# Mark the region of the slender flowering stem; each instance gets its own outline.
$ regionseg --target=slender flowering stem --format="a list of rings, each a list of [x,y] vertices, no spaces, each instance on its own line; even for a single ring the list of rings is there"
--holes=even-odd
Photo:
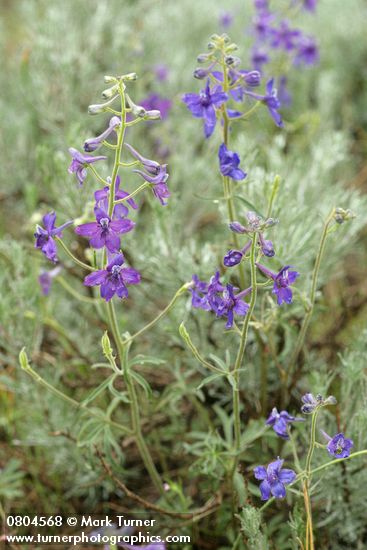
[[[130,403],[130,410],[133,433],[141,456],[147,470],[156,488],[161,496],[165,496],[163,485],[145,442],[141,429],[141,423],[138,399],[135,387],[128,368],[124,363],[124,352],[125,346],[120,334],[113,302],[109,301],[107,304],[107,310],[110,328],[114,338],[117,347],[120,366],[123,371]],[[119,85],[119,90],[121,98],[121,124],[119,129],[113,169],[111,179],[111,183],[109,195],[108,212],[109,217],[112,218],[115,205],[115,192],[118,173],[120,165],[126,125],[126,110],[124,90],[124,85],[120,80]],[[103,265],[105,264],[106,258],[106,253],[104,249]]]
[[[153,462],[141,431],[141,424],[138,400],[134,384],[131,378],[128,368],[124,367],[124,376],[130,402],[130,407],[132,426],[132,430],[140,453],[146,468],[156,488],[161,495],[165,496],[162,482]],[[112,301],[107,302],[107,308],[110,327],[115,340],[121,365],[122,368],[124,353],[124,345],[119,332],[115,311]]]
[[[101,300],[97,298],[91,298],[87,296],[81,294],[74,289],[62,276],[58,276],[55,280],[57,282],[71,295],[78,300],[82,302],[92,304],[94,305],[98,303],[102,303],[102,300]]]
[[[78,265],[81,267],[90,271],[95,271],[95,269],[91,266],[83,262],[76,258],[65,244],[59,237],[55,237],[55,241],[56,240],[58,244],[60,244],[69,257]]]
[[[237,469],[238,459],[238,453],[241,443],[241,428],[240,409],[239,386],[239,375],[244,356],[248,335],[249,326],[252,314],[255,306],[257,294],[256,267],[255,263],[256,259],[256,252],[257,234],[255,233],[252,237],[252,241],[250,258],[251,278],[251,286],[252,288],[249,309],[244,320],[239,347],[233,371],[233,377],[234,381],[233,388],[233,403],[234,425],[235,446],[236,454],[232,471],[233,475]]]
[[[305,472],[306,478],[303,483],[303,490],[306,514],[307,518],[306,523],[306,550],[314,550],[313,524],[312,519],[312,509],[310,497],[311,473],[311,465],[312,459],[316,444],[316,435],[317,417],[319,412],[319,408],[317,406],[312,415],[311,426],[311,432],[310,445],[306,459]]]
[[[222,176],[223,186],[223,192],[227,205],[229,220],[231,223],[236,221],[236,213],[232,191],[232,185],[228,176]],[[223,142],[227,149],[229,144],[229,127],[230,123],[225,103],[224,102],[221,108],[223,123]],[[228,94],[229,88],[229,84],[226,64],[225,63],[225,55],[223,51],[222,57],[223,79],[223,91]],[[245,280],[244,267],[242,262],[238,265],[241,288],[245,288]],[[239,239],[237,234],[233,232],[233,240],[236,249],[240,249]]]
[[[126,345],[134,340],[147,330],[148,330],[153,326],[169,312],[172,308],[175,303],[181,295],[185,293],[187,289],[191,287],[192,283],[190,282],[184,284],[175,294],[172,299],[166,307],[150,322],[137,332],[129,337],[123,341],[123,345]]]
[[[285,388],[289,377],[293,369],[304,344],[305,336],[313,313],[315,302],[317,287],[319,272],[327,238],[330,226],[333,220],[335,212],[334,208],[325,221],[316,259],[312,275],[312,281],[310,297],[310,304],[302,323],[295,347],[290,360],[288,369],[285,376]]]

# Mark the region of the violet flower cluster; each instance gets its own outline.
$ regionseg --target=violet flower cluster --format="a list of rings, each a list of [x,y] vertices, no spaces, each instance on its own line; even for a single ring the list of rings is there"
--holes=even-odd
[[[289,65],[298,66],[314,66],[319,60],[319,51],[314,37],[304,34],[300,29],[293,27],[290,21],[280,13],[270,9],[268,0],[254,0],[255,15],[251,30],[254,40],[251,57],[251,61],[253,68],[262,74],[266,74],[265,66],[281,55],[286,57]],[[279,76],[278,83],[278,99],[282,105],[287,106],[291,103],[291,97],[287,89],[287,75],[284,74]],[[316,7],[317,0],[301,0],[302,7],[309,12],[314,12]],[[298,8],[293,0],[289,4],[289,13],[292,14],[292,8]]]
[[[119,77],[106,77],[104,81],[113,85],[102,93],[102,97],[108,101],[99,105],[91,105],[88,110],[91,115],[112,111],[116,113],[110,119],[105,130],[98,136],[87,139],[84,143],[84,153],[74,148],[68,149],[72,159],[68,170],[70,174],[75,174],[79,185],[83,185],[90,172],[94,175],[99,182],[104,182],[104,186],[94,192],[94,220],[75,226],[75,233],[88,239],[91,248],[102,251],[100,269],[94,268],[84,280],[85,286],[99,286],[101,297],[108,302],[115,295],[119,298],[126,298],[128,294],[127,285],[138,284],[141,280],[140,274],[135,268],[125,266],[125,259],[121,249],[122,236],[132,231],[136,224],[129,217],[133,210],[137,210],[138,206],[132,197],[148,186],[152,191],[154,196],[162,205],[166,205],[170,193],[167,185],[168,173],[166,164],[161,164],[144,156],[128,143],[122,143],[126,126],[145,120],[157,120],[161,115],[155,106],[136,105],[125,91],[126,87],[125,82],[136,79],[136,75],[133,73]],[[57,263],[57,239],[62,239],[62,230],[74,222],[69,221],[56,228],[56,214],[52,212],[43,217],[43,227],[37,226],[35,235],[36,240],[35,247],[41,250],[48,260]],[[132,172],[137,174],[145,181],[141,187],[130,193],[120,188],[120,177],[117,172],[120,166],[137,166]],[[97,172],[93,165],[98,162],[107,160],[106,156],[92,156],[88,154],[102,147],[115,150],[115,160],[112,176],[105,179]],[[42,273],[39,279],[44,295],[49,294],[52,278],[58,274],[58,270]],[[126,163],[121,161],[123,145],[133,160]],[[111,108],[111,104],[119,98],[121,102],[121,114]],[[130,115],[130,123],[126,120]]]

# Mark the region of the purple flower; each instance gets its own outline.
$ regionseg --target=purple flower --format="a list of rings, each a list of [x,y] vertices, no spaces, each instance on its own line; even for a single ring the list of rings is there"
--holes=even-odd
[[[152,93],[147,97],[140,102],[140,106],[146,109],[146,111],[160,111],[162,120],[166,119],[172,106],[172,103],[170,99],[162,97],[156,93]]]
[[[228,100],[228,95],[222,91],[221,86],[216,87],[212,92],[210,88],[210,82],[208,78],[205,89],[198,94],[192,93],[188,93],[183,96],[182,100],[191,112],[194,117],[204,119],[204,133],[206,138],[209,138],[212,134],[215,128],[216,122],[216,114],[215,107],[218,107]]]
[[[145,170],[145,172],[138,170],[133,170],[133,172],[138,173],[146,181],[152,184],[152,192],[164,207],[167,203],[166,199],[170,196],[170,193],[166,182],[169,176],[167,172],[167,164],[160,165],[158,162],[145,158],[129,144],[125,144],[125,145],[133,156],[140,162]]]
[[[249,307],[247,303],[242,300],[243,296],[251,291],[251,288],[247,289],[239,294],[235,295],[233,286],[228,283],[220,296],[209,292],[208,300],[213,310],[218,317],[227,317],[227,322],[225,327],[228,329],[233,326],[234,318],[234,314],[241,316],[243,316],[247,314]]]
[[[100,296],[108,302],[115,294],[120,298],[126,298],[128,294],[127,284],[136,284],[140,283],[141,277],[138,271],[132,268],[126,267],[122,267],[124,263],[124,257],[122,254],[118,254],[107,266],[106,270],[98,270],[88,275],[84,280],[84,285],[89,286],[100,286]]]
[[[36,231],[34,235],[36,239],[35,248],[40,249],[47,259],[55,263],[57,262],[57,248],[56,243],[53,237],[57,237],[61,238],[63,229],[73,223],[71,220],[59,227],[55,227],[56,215],[54,212],[50,212],[43,217],[44,228],[38,225],[36,227]]]
[[[80,225],[75,228],[75,232],[80,235],[90,239],[90,246],[94,248],[99,249],[105,246],[110,253],[119,252],[120,244],[120,239],[119,235],[131,231],[135,225],[135,223],[128,219],[111,219],[108,215],[106,211],[101,208],[96,207],[94,210],[96,218],[95,222],[88,223]]]
[[[264,239],[262,233],[259,233],[259,239],[261,250],[264,255],[268,257],[272,257],[276,254],[275,253],[272,241]]]
[[[290,287],[295,281],[299,275],[299,273],[295,271],[289,271],[289,265],[282,268],[277,274],[268,269],[264,266],[258,263],[257,262],[257,266],[263,273],[274,281],[273,292],[277,297],[278,306],[284,302],[289,304],[292,303],[292,291]]]
[[[275,432],[279,436],[284,439],[290,439],[287,431],[287,425],[292,422],[301,421],[305,420],[302,418],[297,418],[291,415],[286,411],[281,411],[279,414],[277,409],[273,408],[271,413],[268,418],[266,422],[267,425],[272,426]]]
[[[302,33],[297,29],[290,28],[287,21],[282,20],[278,29],[273,28],[271,32],[272,38],[271,46],[275,48],[281,48],[287,51],[295,50],[299,39]]]
[[[294,61],[295,65],[305,64],[306,65],[313,65],[319,62],[319,51],[314,39],[311,37],[304,36],[299,42],[297,49],[296,55]]]
[[[256,10],[268,10],[268,8],[269,0],[254,0],[254,6]]]
[[[283,124],[281,116],[277,110],[280,106],[280,102],[277,96],[277,91],[274,87],[274,79],[272,78],[267,82],[266,87],[266,95],[260,95],[249,91],[245,91],[246,94],[258,100],[263,102],[267,107],[271,116],[278,127],[283,127]]]
[[[225,144],[223,142],[219,149],[218,155],[219,157],[220,169],[222,176],[227,176],[235,180],[242,180],[248,175],[239,168],[240,160],[239,155],[235,152],[228,150]]]
[[[271,494],[276,498],[284,498],[286,495],[285,485],[292,483],[296,479],[296,475],[294,471],[290,469],[282,469],[283,462],[285,461],[279,458],[275,461],[270,463],[266,468],[263,466],[258,466],[254,468],[254,472],[255,478],[263,481],[260,485],[261,499],[265,501],[269,499]]]
[[[228,251],[224,257],[223,262],[226,267],[232,267],[239,264],[241,261],[243,257],[243,253],[239,250],[234,250],[232,249]]]
[[[94,194],[96,203],[95,206],[102,209],[106,211],[108,210],[108,204],[109,194],[110,188],[107,186],[100,190],[97,190]],[[123,203],[115,204],[113,216],[115,218],[122,218],[127,216],[129,212],[128,207]],[[115,201],[126,197],[130,194],[119,188],[120,184],[120,176],[117,176],[116,180],[115,189]],[[138,209],[138,206],[132,197],[125,202],[128,204],[134,209]]]
[[[255,46],[252,51],[251,56],[251,61],[253,68],[261,73],[262,71],[262,66],[268,63],[269,61],[269,57],[266,51],[262,49],[257,46]]]
[[[239,264],[242,260],[243,257],[246,253],[251,247],[251,241],[249,241],[244,247],[242,250],[236,250],[230,249],[224,257],[223,262],[226,267],[232,267]]]
[[[73,148],[69,148],[69,152],[72,157],[72,161],[68,169],[69,173],[76,173],[76,175],[80,185],[82,185],[87,175],[87,165],[96,162],[100,160],[104,160],[108,157],[102,156],[92,156],[83,154]]]
[[[303,6],[305,10],[311,11],[315,11],[317,3],[317,0],[303,0]]]
[[[157,80],[162,81],[162,82],[167,80],[169,72],[169,71],[168,67],[164,64],[161,63],[156,65],[153,68],[154,73],[157,79]]]
[[[335,405],[337,402],[334,396],[328,396],[325,400],[321,394],[314,396],[310,393],[306,393],[306,394],[302,396],[301,400],[303,404],[301,408],[301,412],[305,414],[309,414],[313,413],[316,408],[320,406]]]
[[[327,446],[327,450],[330,456],[337,458],[344,458],[349,457],[352,448],[354,444],[352,440],[345,437],[343,433],[339,433],[331,438],[325,434],[329,440]]]
[[[192,295],[192,305],[193,307],[209,311],[211,310],[211,306],[209,304],[207,299],[208,289],[208,284],[205,282],[200,280],[196,274],[192,275],[192,280],[194,284],[193,288],[189,288]]]
[[[92,152],[99,148],[104,140],[106,140],[109,136],[120,124],[120,117],[114,116],[110,119],[109,126],[103,133],[98,136],[94,138],[87,139],[84,143],[84,150],[87,152]]]
[[[263,42],[269,37],[272,32],[272,27],[271,27],[274,17],[275,16],[266,10],[266,9],[259,11],[259,12],[254,19],[253,24],[253,28],[256,36],[258,40]]]
[[[227,29],[231,27],[233,23],[234,18],[233,14],[227,11],[223,11],[220,13],[219,20],[219,24],[225,29]]]
[[[48,296],[50,292],[53,278],[57,276],[60,273],[61,269],[59,266],[49,271],[41,271],[38,280],[41,287],[42,294],[45,296]]]

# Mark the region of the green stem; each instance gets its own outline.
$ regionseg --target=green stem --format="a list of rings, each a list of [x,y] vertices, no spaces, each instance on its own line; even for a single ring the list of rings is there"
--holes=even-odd
[[[81,267],[90,271],[95,271],[95,269],[91,266],[83,262],[76,258],[62,240],[58,237],[54,237],[58,244],[60,244],[69,257],[78,265]]]
[[[123,346],[129,343],[138,337],[153,326],[169,312],[175,303],[181,295],[185,293],[187,289],[191,287],[192,283],[185,283],[175,294],[172,299],[166,307],[150,322],[141,329],[134,334],[123,341]]]
[[[145,442],[144,437],[141,431],[141,424],[138,400],[134,384],[132,380],[128,369],[126,365],[124,365],[124,376],[130,403],[130,408],[132,427],[133,433],[140,453],[146,468],[156,488],[161,495],[161,496],[165,496],[163,485]],[[108,315],[112,332],[114,337],[117,348],[122,368],[124,353],[124,345],[119,332],[115,311],[111,300],[107,304]]]
[[[238,460],[238,453],[241,443],[241,430],[240,409],[239,386],[239,376],[241,367],[243,360],[247,342],[249,325],[255,306],[257,295],[256,267],[255,263],[256,257],[256,251],[257,235],[255,232],[252,237],[252,242],[250,258],[251,280],[252,291],[251,292],[251,298],[248,311],[245,318],[243,325],[240,343],[233,371],[234,384],[233,385],[233,404],[234,424],[235,446],[236,454],[232,471],[233,475],[236,471]]]
[[[316,258],[312,276],[312,281],[310,297],[310,305],[303,320],[302,324],[293,353],[292,353],[288,369],[285,376],[285,387],[289,377],[295,365],[299,355],[303,347],[306,333],[313,313],[315,302],[320,267],[328,234],[330,224],[334,217],[335,210],[333,209],[326,220],[324,226]]]
[[[223,190],[225,199],[227,203],[228,215],[230,222],[236,221],[236,213],[232,191],[232,184],[227,176],[223,176],[222,180],[223,182]],[[223,142],[228,149],[229,143],[229,128],[230,122],[225,103],[222,107],[223,125]],[[224,79],[223,84],[223,91],[228,93],[229,89],[229,85],[227,69],[224,59],[224,53],[223,51],[222,63]],[[242,262],[238,265],[241,288],[245,289],[245,278],[244,267]],[[235,247],[238,251],[240,248],[239,239],[237,234],[233,232],[233,239]]]

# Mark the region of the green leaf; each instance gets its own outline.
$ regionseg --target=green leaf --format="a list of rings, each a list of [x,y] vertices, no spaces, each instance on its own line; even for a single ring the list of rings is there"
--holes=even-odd
[[[242,202],[252,211],[253,211],[257,214],[262,218],[264,219],[267,217],[262,213],[249,201],[243,197],[239,195],[235,195],[235,198],[239,199]]]
[[[166,363],[166,361],[152,356],[146,356],[142,354],[139,354],[129,361],[129,366],[131,367],[136,365],[151,364],[157,365],[161,365]]]
[[[112,384],[115,378],[116,378],[116,374],[113,374],[105,380],[96,388],[90,392],[90,393],[82,402],[83,405],[86,405],[91,402],[107,388],[112,381]]]
[[[135,371],[130,371],[130,374],[135,380],[144,390],[144,391],[149,399],[152,395],[152,390],[149,384],[140,374]]]
[[[214,374],[210,375],[202,380],[202,381],[196,389],[197,391],[201,389],[203,386],[208,384],[221,377],[225,376],[225,373],[221,374]]]

